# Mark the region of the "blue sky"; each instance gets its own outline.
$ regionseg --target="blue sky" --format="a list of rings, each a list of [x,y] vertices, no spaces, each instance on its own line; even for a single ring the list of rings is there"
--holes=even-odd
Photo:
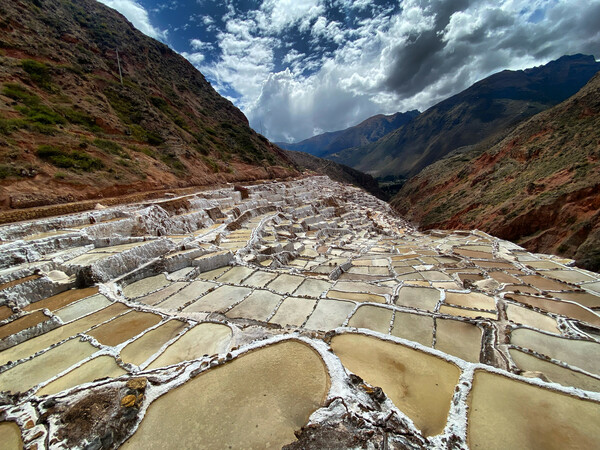
[[[195,65],[221,94],[227,97],[246,114],[255,129],[275,141],[298,141],[322,132],[347,128],[375,114],[426,108],[495,72],[505,69],[521,69],[545,63],[566,54],[581,53],[600,55],[600,0],[255,0],[99,0],[123,14],[141,31],[164,42]]]

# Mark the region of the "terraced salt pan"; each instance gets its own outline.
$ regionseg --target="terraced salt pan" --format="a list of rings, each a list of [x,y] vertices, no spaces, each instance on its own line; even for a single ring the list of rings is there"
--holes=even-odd
[[[587,292],[582,291],[580,292],[566,292],[552,293],[552,296],[559,299],[573,301],[578,303],[589,308],[600,308],[600,296]]]
[[[210,323],[202,323],[197,325],[187,332],[173,343],[156,359],[148,366],[148,369],[163,367],[189,360],[199,359],[205,355],[212,355],[218,353],[222,353],[228,350],[232,334],[231,329],[225,325]]]
[[[240,303],[227,312],[225,316],[232,318],[244,318],[262,321],[266,321],[271,315],[283,297],[265,290],[256,289],[246,298]]]
[[[397,337],[417,342],[421,344],[429,347],[433,346],[433,332],[434,322],[431,316],[422,315],[396,311],[392,330],[391,334]]]
[[[600,344],[589,341],[569,339],[545,334],[524,328],[520,328],[511,332],[511,344],[526,348],[575,366],[595,374],[600,374]]]
[[[563,290],[572,290],[567,284],[549,279],[536,275],[526,275],[520,277],[523,282],[527,283],[540,290],[562,291]]]
[[[183,282],[175,282],[170,285],[164,288],[150,294],[140,297],[136,298],[135,302],[142,303],[148,305],[155,305],[159,303],[175,293],[185,287],[189,283]]]
[[[560,383],[565,386],[572,386],[582,389],[600,392],[600,379],[591,377],[587,375],[577,372],[534,356],[516,349],[510,348],[509,352],[516,365],[522,370],[537,372],[541,372],[552,382]]]
[[[344,300],[350,300],[360,302],[386,303],[385,297],[375,294],[366,293],[344,292],[333,289],[328,291],[327,296],[329,298]]]
[[[506,310],[508,319],[517,324],[520,324],[534,328],[556,334],[560,334],[560,330],[558,329],[556,321],[552,318],[543,314],[533,311],[529,309],[510,304],[508,304]]]
[[[496,320],[498,315],[495,313],[462,308],[453,307],[446,305],[442,305],[439,309],[440,313],[454,316],[458,317],[477,318],[486,318]]]
[[[113,303],[102,295],[98,294],[80,300],[62,308],[53,313],[66,323],[78,319],[86,315],[105,308]]]
[[[266,287],[280,293],[291,293],[295,291],[300,285],[304,280],[304,278],[300,276],[284,274],[281,274]]]
[[[307,328],[315,330],[331,330],[341,326],[355,306],[353,302],[320,299],[314,311],[309,318],[305,326]]]
[[[467,441],[471,449],[504,449],[508,448],[521,449],[590,449],[600,447],[600,404],[594,401],[584,400],[495,374],[477,370],[474,376],[473,387],[469,396],[468,418],[469,422]]]
[[[23,444],[21,436],[21,432],[19,426],[14,422],[0,422],[0,440],[5,450],[19,450],[23,449]]]
[[[392,319],[393,311],[389,309],[368,305],[363,305],[358,308],[349,321],[348,326],[360,328],[365,328],[385,334],[389,334],[388,333]]]
[[[6,371],[0,374],[0,382],[1,390],[14,393],[19,392],[24,392],[36,385],[57,375],[71,366],[95,353],[97,349],[89,343],[75,338],[60,345],[34,358],[17,365]]]
[[[466,294],[463,293],[447,292],[445,303],[453,305],[462,306],[468,308],[473,308],[492,311],[496,311],[496,306],[494,298],[483,294],[474,292]]]
[[[63,326],[50,331],[46,333],[0,352],[0,365],[6,364],[9,361],[17,361],[28,357],[52,345],[75,335],[128,310],[126,306],[120,303],[116,303],[106,308]]]
[[[469,323],[455,320],[436,318],[436,339],[435,348],[469,362],[479,362],[480,357],[482,333],[481,329],[476,326]]]
[[[271,323],[276,323],[284,326],[288,325],[295,326],[301,326],[313,311],[317,300],[293,297],[285,298],[275,314],[269,321]]]
[[[85,383],[104,378],[115,378],[128,372],[117,365],[113,357],[109,356],[100,356],[88,361],[74,369],[43,387],[36,392],[37,396],[46,395],[51,395]]]
[[[162,310],[175,310],[196,299],[205,293],[217,286],[215,283],[198,280],[192,282],[164,301],[158,304],[157,307]]]
[[[252,269],[247,267],[241,266],[235,266],[225,273],[218,278],[219,282],[235,284],[239,284],[242,280],[251,275],[255,271]]]
[[[278,274],[259,270],[255,272],[245,280],[242,284],[255,287],[263,287],[271,281],[276,278]]]
[[[596,278],[575,270],[553,270],[551,271],[544,272],[544,275],[557,280],[568,283],[579,283],[597,280]]]
[[[187,324],[178,320],[169,320],[169,321],[150,331],[134,341],[126,345],[121,351],[120,355],[122,360],[126,363],[130,363],[139,366],[158,351],[164,344],[173,339],[186,328]]]
[[[12,309],[7,306],[3,305],[4,306],[0,306],[0,321],[4,320],[8,318],[13,314]]]
[[[185,312],[204,312],[223,311],[229,308],[234,304],[240,301],[252,291],[250,288],[240,287],[235,287],[224,285],[220,287],[202,297],[182,310]]]
[[[338,281],[335,285],[335,289],[339,291],[350,292],[359,292],[377,294],[383,295],[386,294],[391,294],[393,290],[391,288],[372,284],[363,282],[356,282]]]
[[[453,364],[434,356],[403,345],[359,334],[344,334],[332,337],[331,347],[347,369],[358,375],[371,385],[381,387],[394,404],[413,421],[426,437],[442,433],[446,424],[452,398],[460,373],[459,368]]]
[[[159,323],[162,319],[160,315],[144,312],[132,311],[98,327],[87,333],[90,336],[94,338],[102,344],[108,346],[115,346],[135,336],[145,330]]]
[[[321,406],[327,394],[330,379],[320,357],[313,349],[302,343],[287,341],[253,351],[230,362],[201,374],[178,388],[172,390],[152,403],[137,431],[124,445],[124,449],[196,448],[199,444],[206,448],[279,448],[295,440],[294,432],[306,424],[311,413]],[[174,407],[178,414],[172,413]]]
[[[79,289],[72,289],[47,298],[41,300],[30,304],[23,309],[26,311],[33,311],[39,309],[46,308],[52,311],[59,309],[76,301],[93,295],[98,293],[98,287],[89,287],[91,288]]]
[[[37,275],[32,275],[14,280],[1,284],[0,285],[0,291],[9,288],[26,282],[35,280],[40,278],[42,276],[35,274]]]
[[[22,316],[4,325],[0,326],[0,339],[3,339],[17,333],[35,326],[51,319],[47,316],[41,311],[37,311],[32,313]]]
[[[576,304],[544,298],[522,295],[512,294],[507,297],[524,304],[557,314],[573,318],[600,327],[600,316]]]
[[[416,287],[404,286],[399,290],[396,302],[397,305],[405,306],[425,310],[432,312],[434,311],[440,299],[440,294],[438,290],[434,289]]]
[[[326,281],[308,278],[294,291],[294,295],[303,296],[308,296],[318,298],[321,294],[329,289],[333,285]]]
[[[148,277],[130,284],[123,288],[123,293],[126,297],[131,298],[135,298],[143,296],[149,294],[149,293],[163,288],[167,286],[171,283],[164,274],[160,274],[152,277]]]

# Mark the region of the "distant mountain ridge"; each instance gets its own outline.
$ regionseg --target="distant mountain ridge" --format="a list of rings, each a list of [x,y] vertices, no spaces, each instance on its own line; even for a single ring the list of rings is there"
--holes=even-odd
[[[596,271],[600,269],[600,72],[577,93],[565,101],[527,120],[518,126],[503,139],[490,145],[484,143],[457,151],[429,166],[406,183],[391,202],[393,207],[422,228],[469,229],[478,228],[501,238],[512,240],[532,251],[559,254],[576,259],[579,266]]]
[[[277,145],[284,149],[305,152],[320,157],[326,157],[331,154],[353,147],[364,145],[376,141],[390,132],[404,125],[412,120],[420,114],[419,110],[414,110],[401,113],[400,112],[390,115],[385,115],[381,114],[373,116],[352,127],[342,130],[324,133],[307,139],[297,143],[276,142]]]
[[[562,57],[545,65],[520,71],[502,71],[480,81],[463,91],[433,106],[411,121],[373,143],[344,150],[327,156],[334,161],[345,164],[372,175],[381,177],[389,175],[408,178],[415,175],[430,164],[438,160],[454,150],[464,146],[473,145],[500,133],[504,133],[523,120],[564,100],[582,88],[600,68],[600,62],[596,62],[593,56],[577,54]]]

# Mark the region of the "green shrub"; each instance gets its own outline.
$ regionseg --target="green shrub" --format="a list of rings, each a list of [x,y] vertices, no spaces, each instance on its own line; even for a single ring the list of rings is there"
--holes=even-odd
[[[0,164],[0,179],[4,179],[10,177],[18,176],[18,173],[16,169],[12,166],[4,164]]]
[[[87,172],[90,172],[101,169],[105,166],[100,159],[91,156],[83,151],[76,150],[68,152],[57,147],[49,145],[40,145],[36,152],[37,156],[42,159],[57,167],[80,170]]]
[[[106,151],[111,154],[118,156],[122,158],[130,159],[129,155],[118,143],[111,141],[100,139],[98,138],[93,141],[94,145],[99,148]]]
[[[39,97],[34,94],[30,92],[24,87],[16,83],[7,83],[3,86],[2,93],[6,96],[22,103],[28,106],[32,106],[36,105],[40,103]]]
[[[32,81],[41,87],[46,90],[52,90],[52,85],[51,83],[52,79],[49,67],[45,64],[34,60],[23,60],[21,63],[22,67],[29,75]]]

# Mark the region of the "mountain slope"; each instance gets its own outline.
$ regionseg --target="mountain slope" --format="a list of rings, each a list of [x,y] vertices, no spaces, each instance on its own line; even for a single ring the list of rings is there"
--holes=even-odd
[[[0,6],[0,148],[0,208],[25,207],[113,195],[151,189],[169,188],[236,180],[249,180],[295,173],[282,151],[249,128],[246,117],[227,100],[220,96],[190,63],[164,45],[142,34],[117,12],[93,0],[33,0],[28,1],[3,2]]]
[[[419,115],[419,111],[414,110],[403,113],[398,112],[392,115],[378,115],[370,117],[359,124],[349,128],[333,132],[324,133],[307,139],[297,143],[288,143],[278,142],[277,145],[284,149],[305,152],[320,157],[325,157],[333,153],[349,148],[368,144],[376,141],[385,135],[394,130],[409,122]]]
[[[386,200],[390,198],[383,192],[382,192],[377,181],[371,176],[345,165],[339,164],[333,161],[320,158],[304,152],[285,150],[287,155],[300,169],[309,171],[328,176],[335,181],[354,185],[362,188],[373,195],[381,199]]]
[[[499,133],[503,133],[521,121],[564,100],[578,91],[600,69],[600,65],[592,56],[575,55],[566,56],[542,66],[522,71],[503,71],[478,82],[464,91],[428,109],[413,121],[369,145],[350,149],[329,156],[329,158],[375,176],[393,175],[407,178],[456,149],[468,145],[473,145]]]
[[[502,238],[514,241],[533,251],[552,252],[575,258],[578,264],[592,270],[600,269],[600,74],[597,74],[584,88],[564,102],[525,121],[498,143],[490,147],[484,145],[454,153],[428,167],[406,183],[391,203],[400,212],[424,228],[478,228]]]

